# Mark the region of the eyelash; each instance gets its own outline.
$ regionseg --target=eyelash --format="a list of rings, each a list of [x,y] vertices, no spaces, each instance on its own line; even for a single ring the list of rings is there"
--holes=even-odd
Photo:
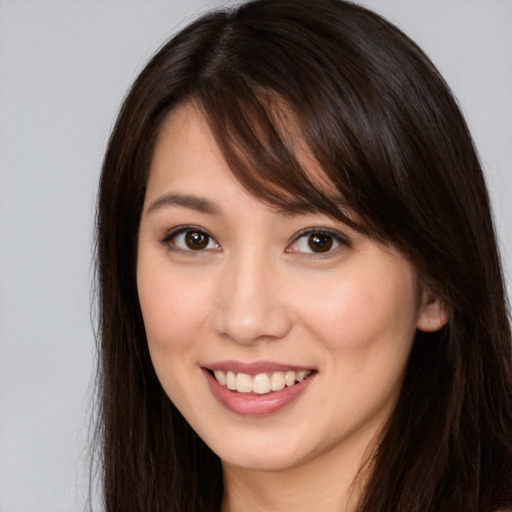
[[[342,247],[350,247],[351,245],[348,239],[340,233],[331,229],[321,228],[308,228],[295,234],[285,248],[285,252],[291,254],[297,254],[307,258],[325,258],[337,252]],[[205,230],[197,226],[182,226],[172,230],[162,239],[162,243],[170,252],[178,252],[190,256],[197,256],[213,250],[221,250],[220,244]],[[312,237],[315,235],[328,238],[323,243],[329,245],[325,251],[300,251],[292,248],[293,245],[298,245],[301,240],[307,237]],[[179,247],[176,243],[176,238],[180,236],[187,236],[187,234],[193,235],[197,234],[206,238],[206,246],[195,249]],[[322,241],[320,237],[318,241],[318,247],[322,248]],[[212,242],[216,245],[214,248],[208,247]],[[310,240],[305,242],[311,249]]]
[[[339,249],[343,247],[351,247],[349,240],[343,235],[337,231],[325,228],[313,227],[300,231],[294,235],[291,242],[287,246],[285,252],[299,254],[303,257],[310,258],[326,258],[338,252]],[[337,244],[335,247],[329,246],[325,252],[317,252],[311,251],[309,252],[290,249],[291,246],[298,244],[301,239],[310,238],[315,235],[318,235],[322,237],[328,237],[333,245]],[[305,242],[309,244],[309,240]]]
[[[170,231],[162,240],[163,243],[170,252],[178,252],[186,255],[195,256],[205,252],[205,251],[218,250],[220,249],[220,245],[215,240],[212,236],[203,229],[197,226],[181,226]],[[188,234],[197,234],[207,238],[207,242],[205,247],[200,247],[196,250],[189,248],[188,249],[177,246],[175,241],[173,242],[176,238],[182,235],[186,236]],[[215,249],[209,248],[208,247],[212,241],[216,244]]]

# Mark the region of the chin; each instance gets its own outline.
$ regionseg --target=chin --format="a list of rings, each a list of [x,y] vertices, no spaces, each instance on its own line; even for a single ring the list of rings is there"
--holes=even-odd
[[[234,466],[248,470],[270,472],[281,472],[294,468],[316,456],[316,449],[308,449],[304,444],[304,435],[298,436],[296,442],[288,436],[279,435],[271,436],[259,435],[257,441],[232,437],[229,445],[216,446],[210,445],[212,449],[220,458],[223,465]]]

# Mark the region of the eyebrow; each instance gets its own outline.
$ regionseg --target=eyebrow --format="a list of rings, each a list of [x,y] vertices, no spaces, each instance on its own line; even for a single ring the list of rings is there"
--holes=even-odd
[[[221,208],[214,202],[206,198],[189,194],[173,193],[166,193],[150,203],[147,212],[148,214],[166,207],[170,207],[177,206],[193,210],[201,213],[218,216],[222,214]],[[309,202],[299,199],[287,203],[286,207],[280,207],[276,208],[277,213],[284,217],[298,217],[302,215],[318,213],[317,209],[313,208]],[[331,199],[342,207],[343,202],[336,198]]]
[[[216,215],[221,215],[221,210],[217,205],[208,199],[192,195],[173,193],[167,193],[152,201],[146,213],[150,213],[165,207],[178,206],[197,211],[201,213]]]

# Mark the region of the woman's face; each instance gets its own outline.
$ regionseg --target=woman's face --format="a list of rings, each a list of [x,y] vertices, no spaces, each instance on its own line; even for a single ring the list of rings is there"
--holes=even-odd
[[[332,456],[359,459],[394,407],[417,326],[428,331],[440,327],[441,317],[434,299],[421,287],[409,262],[392,248],[377,243],[336,220],[320,214],[285,212],[262,203],[236,183],[199,110],[188,104],[173,111],[164,124],[154,151],[139,233],[137,283],[151,357],[162,386],[184,417],[225,464],[263,470],[284,470]],[[321,172],[311,166],[310,173]]]

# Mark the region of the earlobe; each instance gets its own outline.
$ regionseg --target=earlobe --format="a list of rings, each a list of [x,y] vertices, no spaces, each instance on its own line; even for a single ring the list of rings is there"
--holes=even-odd
[[[421,294],[421,302],[416,326],[418,330],[426,332],[436,332],[446,325],[449,319],[449,313],[448,308],[444,302],[427,286],[425,286]]]

